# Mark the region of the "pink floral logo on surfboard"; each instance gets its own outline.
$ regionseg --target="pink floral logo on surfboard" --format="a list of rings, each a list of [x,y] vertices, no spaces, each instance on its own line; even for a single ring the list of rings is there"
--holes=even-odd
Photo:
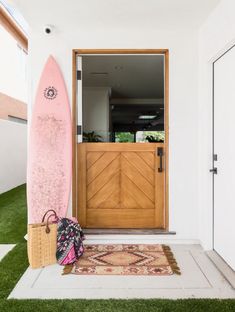
[[[50,86],[44,90],[44,96],[46,99],[53,100],[55,99],[57,95],[57,90],[52,86]]]

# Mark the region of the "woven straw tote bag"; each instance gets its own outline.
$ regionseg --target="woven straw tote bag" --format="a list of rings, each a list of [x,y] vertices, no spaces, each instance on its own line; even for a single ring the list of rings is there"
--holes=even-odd
[[[28,258],[31,268],[38,268],[46,266],[51,264],[55,264],[57,262],[56,258],[57,238],[57,223],[50,223],[49,224],[49,220],[52,216],[58,222],[58,218],[54,210],[48,210],[44,215],[41,223],[35,224],[29,224],[28,227],[28,243],[27,241]],[[46,215],[48,216],[45,222]],[[52,213],[49,215],[47,214],[50,212]]]

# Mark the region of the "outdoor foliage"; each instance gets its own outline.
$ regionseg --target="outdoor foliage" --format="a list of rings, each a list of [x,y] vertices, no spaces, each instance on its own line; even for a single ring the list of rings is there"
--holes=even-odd
[[[164,142],[165,136],[165,135],[164,131],[155,131],[149,132],[151,131],[148,131],[144,132],[145,141],[146,139],[149,142]]]
[[[116,133],[115,134],[115,142],[124,143],[130,142],[134,142],[134,135],[132,133],[128,132],[118,132]]]

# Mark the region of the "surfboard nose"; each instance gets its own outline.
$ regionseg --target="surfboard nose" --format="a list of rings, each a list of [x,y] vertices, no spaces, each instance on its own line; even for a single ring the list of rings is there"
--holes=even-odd
[[[52,71],[54,72],[56,72],[54,71],[59,72],[59,68],[58,64],[55,59],[52,55],[50,55],[47,60],[44,66],[44,68],[43,73],[47,73]]]
[[[47,60],[46,64],[52,64],[52,63],[57,65],[57,63],[55,59],[52,55],[49,55],[48,59]]]

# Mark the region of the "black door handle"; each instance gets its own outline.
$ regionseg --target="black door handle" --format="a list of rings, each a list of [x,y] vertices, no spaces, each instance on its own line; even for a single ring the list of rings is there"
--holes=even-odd
[[[158,147],[157,150],[157,154],[160,158],[160,167],[158,168],[158,172],[163,172],[163,158],[162,160],[163,156],[163,147]]]

